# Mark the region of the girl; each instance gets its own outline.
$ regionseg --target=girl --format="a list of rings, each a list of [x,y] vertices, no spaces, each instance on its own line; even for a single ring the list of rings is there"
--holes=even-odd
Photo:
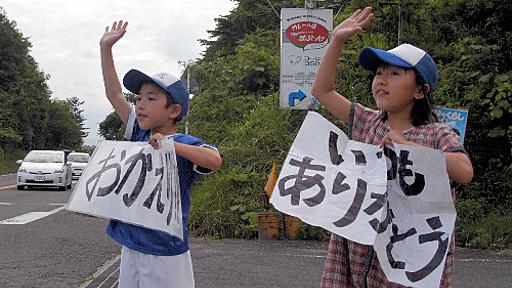
[[[438,78],[437,68],[431,57],[424,51],[412,45],[404,44],[388,51],[367,47],[360,52],[359,61],[364,68],[375,73],[372,85],[372,93],[379,110],[374,110],[352,102],[335,91],[336,65],[346,41],[369,24],[373,18],[371,6],[362,10],[358,10],[334,29],[333,36],[319,67],[312,89],[312,93],[328,111],[349,125],[349,138],[357,141],[384,146],[394,143],[424,146],[442,150],[445,156],[448,175],[453,182],[468,183],[473,177],[472,165],[456,133],[444,124],[437,123],[432,110],[432,92],[436,86]],[[331,238],[321,287],[403,287],[387,280],[372,247],[359,244],[333,234]],[[449,288],[455,246],[453,236],[440,285]]]

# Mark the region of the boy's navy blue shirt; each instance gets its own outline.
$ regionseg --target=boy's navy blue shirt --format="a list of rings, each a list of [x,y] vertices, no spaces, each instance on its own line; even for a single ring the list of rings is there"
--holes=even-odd
[[[189,250],[188,243],[188,237],[187,220],[189,215],[190,201],[189,191],[192,185],[201,173],[200,167],[195,168],[193,163],[176,153],[177,165],[181,195],[182,214],[183,224],[183,241],[176,237],[164,232],[126,223],[116,220],[110,220],[107,230],[107,234],[115,240],[128,248],[147,254],[162,256],[172,256],[181,254]],[[133,111],[132,111],[128,123],[125,138],[131,141],[149,141],[150,131],[141,129]],[[207,146],[216,149],[213,145],[207,145],[201,140],[193,136],[182,134],[175,134],[170,136],[176,142],[197,146]]]

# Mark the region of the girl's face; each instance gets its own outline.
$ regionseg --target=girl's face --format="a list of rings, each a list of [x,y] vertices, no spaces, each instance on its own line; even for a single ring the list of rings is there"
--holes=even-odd
[[[171,105],[167,108],[167,94],[154,84],[150,83],[144,83],[141,87],[138,94],[135,109],[137,119],[141,128],[147,130],[151,129],[153,133],[160,133],[164,135],[167,135],[173,131],[174,127],[174,120],[179,114],[181,109],[179,105]]]
[[[415,99],[420,99],[424,97],[420,85],[416,84],[416,75],[413,69],[407,70],[396,66],[387,65],[379,67],[376,71],[372,84],[372,92],[378,107],[382,110],[388,112],[401,112],[404,110],[411,110]]]

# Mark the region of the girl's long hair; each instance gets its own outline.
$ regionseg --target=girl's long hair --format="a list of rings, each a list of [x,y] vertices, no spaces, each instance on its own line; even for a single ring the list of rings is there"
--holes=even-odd
[[[437,115],[433,112],[432,89],[427,88],[426,82],[423,78],[418,72],[414,71],[416,84],[421,86],[422,93],[425,94],[423,98],[415,100],[411,113],[412,118],[413,126],[417,127],[417,126],[439,122]]]

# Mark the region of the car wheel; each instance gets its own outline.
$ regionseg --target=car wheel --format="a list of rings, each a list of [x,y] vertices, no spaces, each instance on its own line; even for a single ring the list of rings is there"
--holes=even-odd
[[[17,190],[24,190],[24,185],[17,185]]]
[[[58,187],[60,191],[66,191],[66,186],[67,185]]]
[[[69,182],[71,183],[67,185],[67,189],[71,189],[72,187],[72,182]]]

